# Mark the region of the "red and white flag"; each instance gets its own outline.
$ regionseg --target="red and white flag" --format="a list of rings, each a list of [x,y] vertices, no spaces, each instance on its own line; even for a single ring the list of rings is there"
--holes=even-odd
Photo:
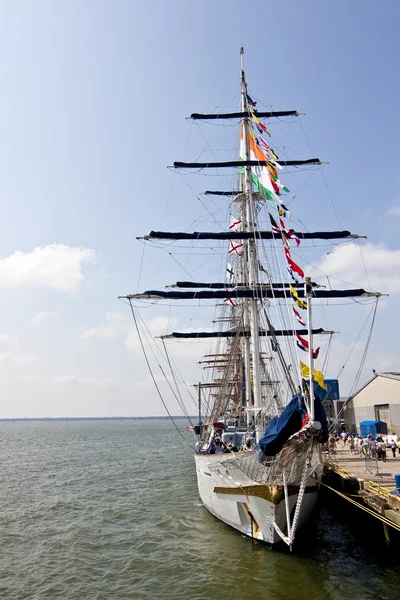
[[[298,347],[304,351],[308,351],[309,349],[309,342],[304,338],[297,332],[296,331],[296,335],[297,341],[296,342]],[[312,351],[313,358],[316,359],[318,358],[320,347],[316,348],[318,349]]]
[[[230,240],[229,245],[229,254],[235,254],[239,256],[241,256],[243,252],[243,243],[237,243]]]
[[[296,319],[301,325],[305,327],[306,325],[306,324],[302,318],[301,319],[300,313],[296,310],[294,306],[292,306],[292,309],[294,313]]]
[[[230,215],[230,222],[229,229],[230,229],[236,232],[240,231],[240,226],[242,222],[241,219],[236,218],[232,215]]]
[[[284,250],[287,262],[291,270],[296,273],[302,278],[304,278],[304,273],[302,269],[293,261],[291,257],[290,251],[289,249],[285,247]]]

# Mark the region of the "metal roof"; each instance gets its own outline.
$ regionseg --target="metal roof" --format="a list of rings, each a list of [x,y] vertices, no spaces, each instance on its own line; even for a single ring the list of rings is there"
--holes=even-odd
[[[400,380],[400,373],[398,372],[379,372],[381,373],[377,373],[377,377],[378,376],[384,377],[396,380]]]
[[[374,372],[374,376],[369,380],[359,389],[350,397],[349,396],[348,401],[352,400],[354,398],[365,388],[373,381],[378,377],[382,377],[400,381],[400,372]]]

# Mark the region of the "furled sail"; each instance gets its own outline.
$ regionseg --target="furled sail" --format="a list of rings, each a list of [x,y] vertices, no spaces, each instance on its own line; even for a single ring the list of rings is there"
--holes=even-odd
[[[238,298],[253,298],[257,299],[268,298],[272,299],[289,298],[291,294],[281,289],[272,290],[267,286],[259,286],[255,289],[243,289],[220,291],[192,291],[187,292],[154,290],[149,290],[139,294],[133,294],[125,297],[128,299],[164,299],[178,300],[183,299],[188,300],[211,299]],[[361,288],[357,289],[339,290],[314,290],[312,294],[315,298],[319,299],[361,297],[376,297],[382,295],[377,292],[369,292]],[[304,299],[306,296],[303,289],[298,289],[297,296]]]
[[[184,240],[210,240],[253,239],[272,240],[281,237],[282,233],[275,233],[272,231],[250,231],[242,232],[238,231],[222,232],[171,232],[151,231],[149,235],[144,236],[144,239],[161,239]],[[350,238],[355,239],[362,237],[345,230],[341,231],[331,231],[325,232],[321,231],[311,232],[292,231],[294,235],[301,239],[321,239],[325,240],[334,239],[341,239]]]
[[[194,120],[208,120],[238,118],[249,117],[252,113],[249,111],[241,111],[243,112],[223,113],[211,113],[207,114],[195,113],[191,114],[190,118]],[[278,111],[266,112],[260,111],[262,112],[254,112],[258,118],[269,118],[273,117],[280,118],[288,116],[298,116],[298,111]]]
[[[182,339],[200,339],[219,338],[246,337],[250,337],[250,331],[238,330],[234,330],[232,331],[195,332],[175,332],[162,336],[163,339],[173,338]],[[259,336],[263,337],[266,336],[286,337],[293,336],[296,330],[273,330],[273,332],[262,330],[259,331]],[[323,328],[319,328],[311,330],[314,335],[323,334],[333,334],[334,332],[324,330]],[[308,329],[300,330],[301,335],[308,335]]]

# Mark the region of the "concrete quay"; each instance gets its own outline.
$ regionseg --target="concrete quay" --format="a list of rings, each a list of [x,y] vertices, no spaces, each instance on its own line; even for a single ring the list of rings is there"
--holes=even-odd
[[[391,449],[386,450],[386,462],[374,459],[361,453],[356,455],[350,454],[349,446],[344,446],[342,442],[337,443],[336,455],[328,456],[326,453],[326,462],[331,463],[336,466],[338,470],[341,469],[352,474],[358,479],[364,481],[368,481],[372,480],[391,491],[395,491],[395,482],[394,475],[400,473],[400,456],[396,449],[396,457],[393,458]]]
[[[400,473],[400,456],[397,451],[394,459],[391,451],[388,447],[386,454],[387,458],[385,462],[360,453],[355,455],[351,455],[349,447],[339,441],[334,455],[325,454],[325,462],[323,482],[343,495],[372,511],[384,519],[388,520],[387,525],[393,524],[394,528],[400,530],[400,496],[392,493],[396,490],[394,475]]]

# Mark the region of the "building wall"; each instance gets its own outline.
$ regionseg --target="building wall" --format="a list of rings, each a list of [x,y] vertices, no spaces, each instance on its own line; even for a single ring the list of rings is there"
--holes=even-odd
[[[400,434],[400,380],[396,380],[378,376],[357,394],[353,398],[346,406],[343,417],[347,427],[350,431],[355,430],[359,431],[359,422],[366,420],[375,420],[375,406],[389,404],[390,422],[388,425],[388,432]]]

